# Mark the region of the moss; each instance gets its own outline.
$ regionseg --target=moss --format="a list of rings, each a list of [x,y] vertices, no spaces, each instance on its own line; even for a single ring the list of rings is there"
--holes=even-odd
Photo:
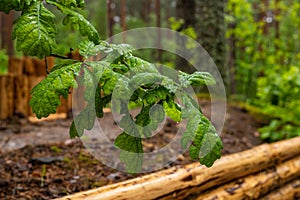
[[[63,150],[58,147],[54,145],[55,146],[51,146],[51,150],[56,153],[61,153],[62,151]]]

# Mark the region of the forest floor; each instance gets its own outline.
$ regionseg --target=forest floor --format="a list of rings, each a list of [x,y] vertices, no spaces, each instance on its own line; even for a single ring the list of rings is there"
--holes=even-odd
[[[0,143],[0,199],[51,199],[109,184],[144,175],[145,174],[131,174],[113,169],[103,164],[90,154],[80,139],[69,139],[68,128],[72,121],[67,120],[44,121],[36,123],[31,123],[24,119],[14,119],[12,120],[0,121],[0,132],[1,136]],[[224,146],[223,155],[239,152],[261,144],[257,130],[263,123],[258,121],[248,114],[246,110],[236,106],[228,105],[225,123],[221,135]],[[167,120],[163,129],[146,143],[144,151],[150,152],[154,149],[158,149],[170,142],[178,130],[178,124]],[[111,113],[106,113],[100,124],[104,132],[114,136],[120,131],[114,121]],[[183,153],[176,157],[174,162],[164,168],[175,165],[181,165],[193,162],[189,157],[187,152],[181,152]],[[208,116],[211,106],[208,101],[202,101],[201,106],[204,113]],[[105,151],[107,147],[103,146],[101,151]]]

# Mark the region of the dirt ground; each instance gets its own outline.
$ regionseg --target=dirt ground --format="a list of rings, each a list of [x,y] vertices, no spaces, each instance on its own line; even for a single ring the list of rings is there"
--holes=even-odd
[[[144,175],[140,174],[133,175],[121,171],[115,170],[101,163],[91,155],[79,139],[69,139],[68,130],[71,120],[65,120],[47,121],[36,123],[29,123],[26,119],[16,119],[0,121],[0,132],[1,136],[0,143],[1,150],[0,159],[0,199],[51,199],[125,180],[134,177]],[[262,123],[258,122],[243,109],[235,106],[227,106],[227,112],[225,124],[221,136],[222,140],[224,144],[223,155],[239,152],[260,144],[261,142],[258,137],[257,128],[261,127]],[[144,143],[146,152],[150,152],[169,143],[178,129],[177,124],[168,120],[161,131],[152,138]],[[107,113],[100,123],[104,131],[114,136],[120,131],[114,122],[111,113]],[[180,165],[189,163],[194,161],[189,159],[187,151],[181,155],[177,156],[176,160],[165,168],[174,165]],[[209,116],[210,102],[201,102],[203,111]]]

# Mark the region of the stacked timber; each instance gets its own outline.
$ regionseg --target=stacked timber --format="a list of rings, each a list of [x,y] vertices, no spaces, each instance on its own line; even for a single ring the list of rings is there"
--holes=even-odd
[[[0,115],[0,119],[5,119],[13,115],[14,111],[14,77],[10,75],[0,75]]]
[[[9,57],[8,75],[1,75],[0,80],[0,90],[1,94],[0,103],[0,119],[5,119],[11,117],[15,114],[26,117],[33,116],[33,114],[29,102],[31,97],[30,92],[34,86],[47,76],[47,67],[49,71],[54,64],[54,57],[47,57],[47,66],[46,68],[45,60],[40,60],[36,58],[30,57],[21,57],[23,58]],[[71,104],[70,100],[62,99],[62,104],[58,109],[58,113],[67,113],[71,108]]]
[[[58,200],[78,200],[76,199],[106,200],[115,199],[113,200],[155,199],[239,199],[297,199],[300,195],[300,137],[295,138],[270,144],[264,144],[242,152],[225,156],[216,162],[213,167],[207,168],[197,163],[190,164],[179,167],[179,166],[122,182],[90,190],[61,198]]]

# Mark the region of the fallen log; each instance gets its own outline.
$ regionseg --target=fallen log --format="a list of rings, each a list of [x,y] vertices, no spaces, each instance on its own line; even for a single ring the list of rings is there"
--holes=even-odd
[[[300,156],[294,158],[277,165],[277,166],[255,174],[244,177],[230,183],[221,186],[205,193],[201,194],[195,194],[193,199],[198,200],[212,200],[219,199],[217,200],[253,199],[257,199],[265,195],[273,190],[282,186],[300,176]]]
[[[276,190],[275,190],[262,198],[264,200],[289,200],[300,199],[300,178],[299,178],[295,180]]]
[[[283,161],[296,156],[300,154],[300,137],[295,138],[270,144],[264,144],[253,148],[249,150],[223,157],[215,163],[213,167],[207,168],[197,163],[190,164],[181,167],[177,166],[172,168],[147,175],[122,182],[91,190],[82,192],[61,198],[59,200],[64,200],[89,199],[93,200],[98,199],[105,200],[112,199],[116,200],[135,199],[154,199],[158,198],[163,199],[183,199],[190,194],[203,191],[213,187],[260,171],[274,166]]]

